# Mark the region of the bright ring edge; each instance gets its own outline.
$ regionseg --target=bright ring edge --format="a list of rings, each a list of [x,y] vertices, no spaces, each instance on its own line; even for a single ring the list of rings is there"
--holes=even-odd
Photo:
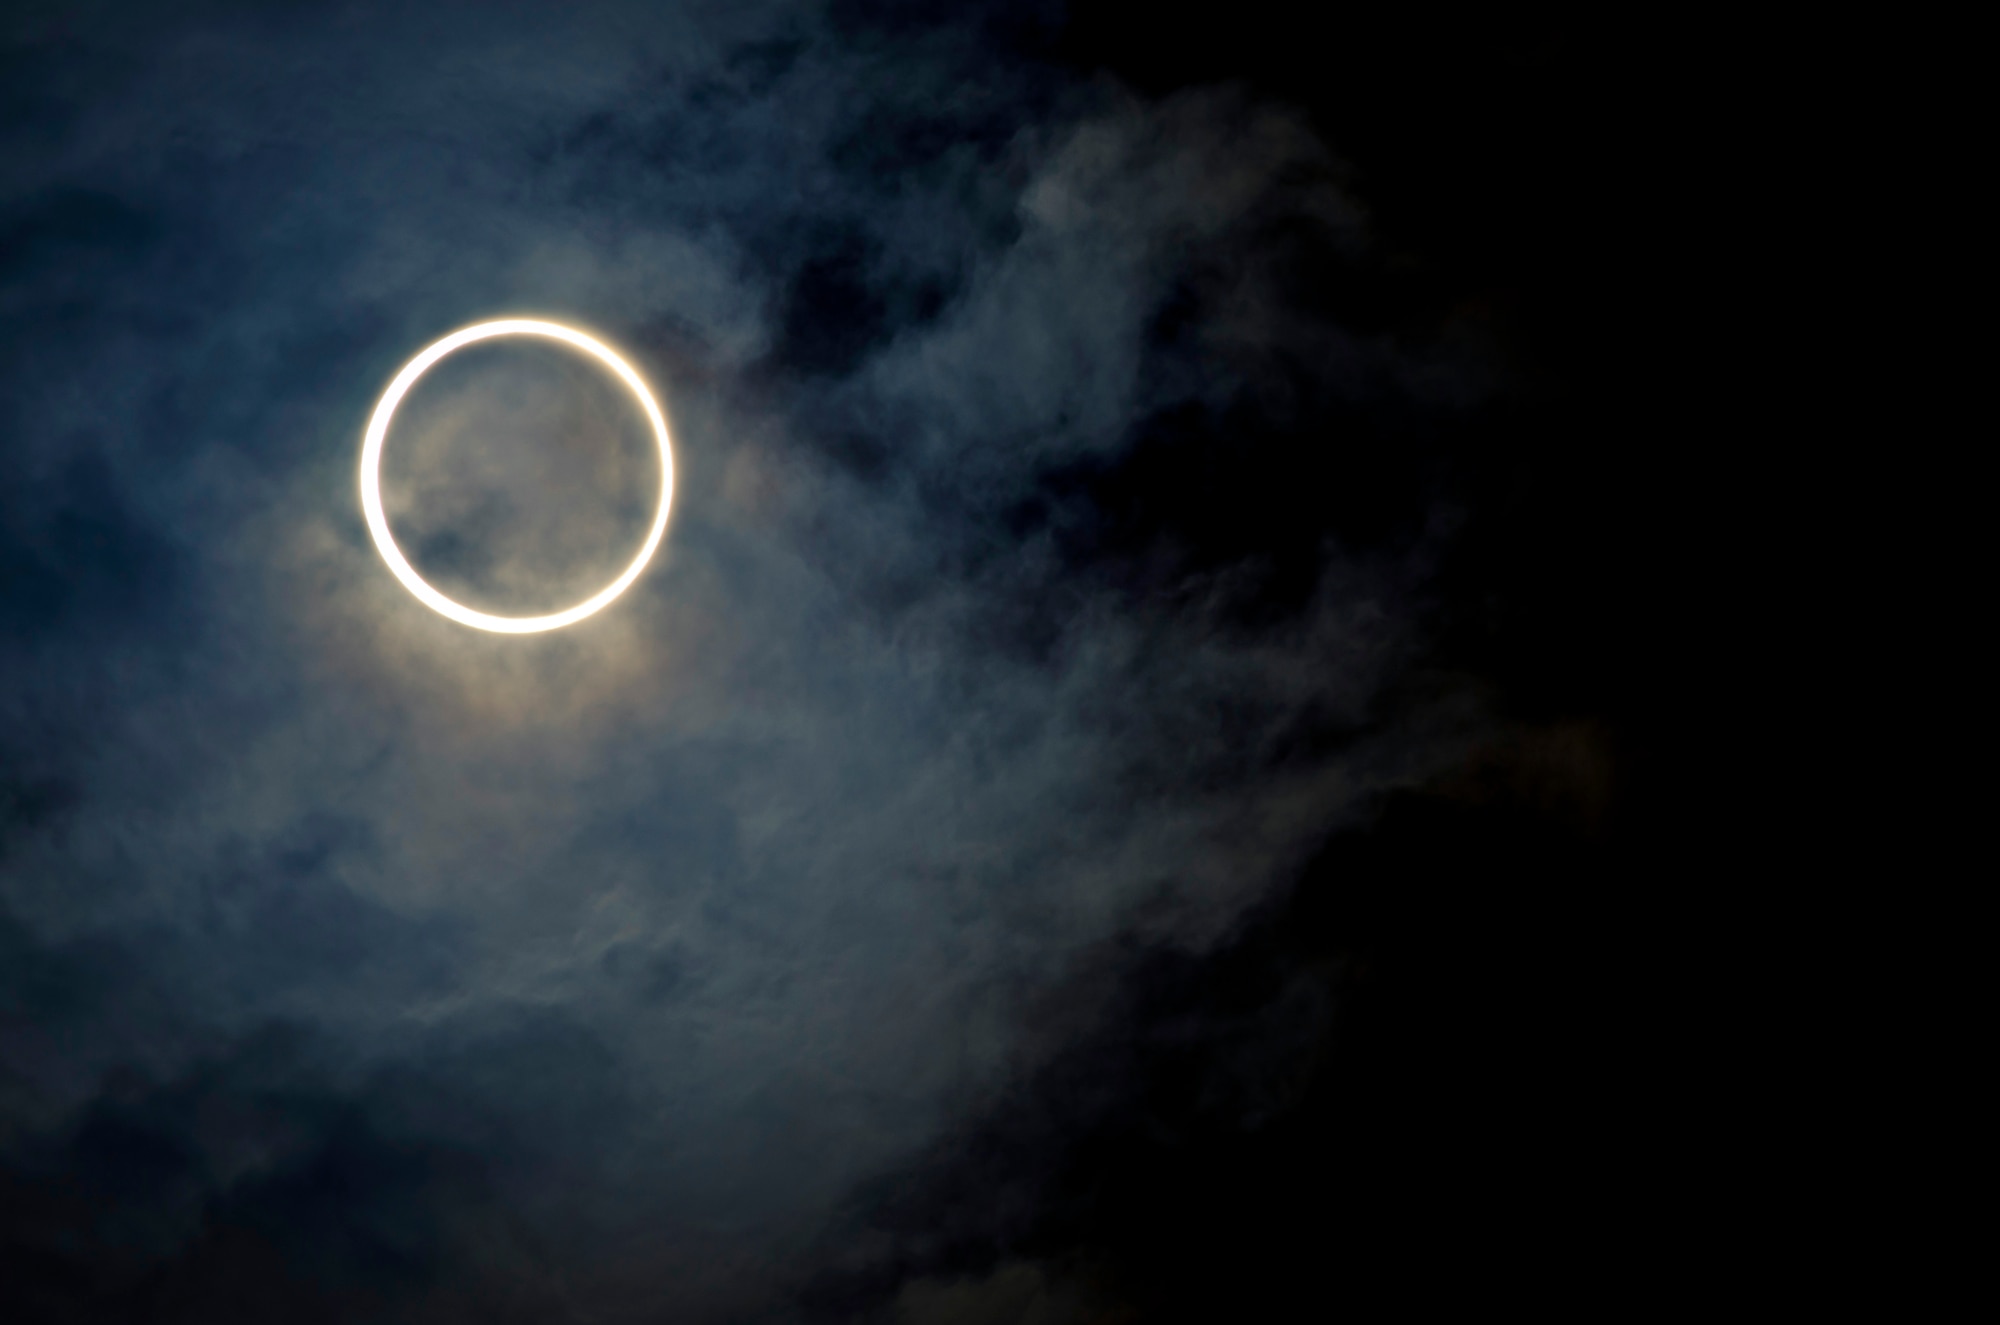
[[[660,406],[636,371],[611,349],[586,334],[552,323],[528,319],[501,319],[468,326],[433,343],[407,363],[384,392],[370,420],[361,457],[359,480],[363,510],[372,538],[392,573],[415,597],[441,615],[465,625],[496,633],[526,634],[558,629],[590,616],[620,596],[646,568],[663,537],[671,505],[674,477],[669,432]],[[654,430],[662,463],[662,487],[658,510],[644,544],[632,563],[609,585],[586,601],[559,612],[533,617],[503,617],[470,609],[443,595],[421,578],[403,555],[390,531],[379,491],[379,464],[390,424],[401,399],[422,375],[448,354],[481,340],[510,335],[528,335],[557,340],[588,353],[613,371],[640,402]]]

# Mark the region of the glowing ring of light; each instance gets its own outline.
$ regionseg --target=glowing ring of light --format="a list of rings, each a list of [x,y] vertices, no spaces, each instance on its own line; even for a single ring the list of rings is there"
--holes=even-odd
[[[664,536],[673,489],[673,467],[668,430],[661,409],[638,373],[606,345],[581,332],[549,322],[506,318],[465,327],[430,345],[403,367],[384,392],[369,423],[360,462],[360,491],[364,515],[376,546],[392,573],[415,597],[440,614],[471,627],[499,633],[534,633],[563,627],[590,616],[620,596],[641,574]],[[624,382],[641,404],[657,439],[662,469],[662,488],[657,512],[642,549],[622,574],[594,596],[568,609],[542,616],[506,617],[480,612],[451,600],[423,580],[403,555],[388,526],[378,485],[380,460],[393,414],[407,392],[425,372],[451,352],[482,340],[511,335],[536,336],[563,342],[596,358]]]

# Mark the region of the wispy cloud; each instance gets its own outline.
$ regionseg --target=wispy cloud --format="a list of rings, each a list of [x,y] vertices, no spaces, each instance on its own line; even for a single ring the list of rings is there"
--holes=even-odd
[[[49,1213],[67,1174],[104,1174],[117,1225],[49,1225],[123,1257],[106,1293],[202,1292],[208,1274],[263,1284],[260,1255],[305,1263],[401,1319],[593,1319],[743,1319],[782,1307],[785,1261],[858,1181],[924,1146],[959,1105],[1005,1077],[1021,1002],[1109,933],[1199,947],[1290,873],[1325,833],[1453,742],[1458,709],[1378,703],[1413,653],[1429,546],[1309,548],[1291,610],[1251,629],[1244,589],[1279,572],[1252,554],[1082,498],[1168,417],[1217,430],[1312,410],[1298,383],[1340,400],[1444,411],[1475,381],[1288,305],[1279,260],[1297,236],[1352,254],[1368,240],[1337,163],[1296,118],[1225,89],[1158,103],[927,35],[854,35],[808,7],[525,10],[349,7],[169,16],[119,9],[16,29],[13,58],[38,70],[16,95],[0,213],[8,494],[0,499],[5,850],[7,1073],[0,1125],[27,1211]],[[668,397],[681,461],[676,517],[658,564],[612,612],[550,638],[484,638],[426,614],[378,566],[353,502],[354,449],[374,393],[415,347],[470,318],[524,310],[575,319],[628,346]],[[960,1296],[1036,1300],[1046,1287],[1010,1270],[983,1289],[912,1285],[898,1307],[910,1321],[951,1318]],[[262,1250],[228,1243],[216,1223],[279,1229]]]

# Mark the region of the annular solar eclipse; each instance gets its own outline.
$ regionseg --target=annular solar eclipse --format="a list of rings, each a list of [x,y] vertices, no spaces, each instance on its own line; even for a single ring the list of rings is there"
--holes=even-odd
[[[673,467],[669,434],[661,408],[643,379],[623,358],[595,338],[571,328],[544,321],[502,318],[465,327],[429,345],[401,369],[381,396],[368,425],[361,456],[359,478],[362,507],[373,541],[391,572],[421,602],[447,618],[481,630],[517,634],[541,632],[568,626],[592,615],[622,595],[644,570],[664,536],[673,490]],[[621,574],[594,595],[564,610],[537,616],[509,617],[481,612],[454,601],[426,582],[403,555],[389,526],[381,497],[379,473],[383,451],[397,407],[418,380],[444,357],[464,347],[493,338],[524,336],[558,341],[595,358],[623,382],[641,406],[657,440],[662,474],[658,507],[641,549]]]

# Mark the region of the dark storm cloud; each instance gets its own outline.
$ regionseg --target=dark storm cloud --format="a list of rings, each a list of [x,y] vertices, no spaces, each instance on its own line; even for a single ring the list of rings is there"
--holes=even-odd
[[[1299,262],[1360,261],[1369,241],[1338,164],[1296,117],[1226,88],[1152,101],[1008,54],[999,20],[935,28],[866,9],[598,6],[71,9],[13,22],[0,217],[8,490],[0,499],[0,827],[9,1275],[51,1320],[97,1311],[175,1319],[785,1320],[805,1279],[876,1244],[824,1249],[828,1219],[879,1173],[920,1156],[1022,1061],[1024,1010],[1104,944],[1203,951],[1382,790],[1427,770],[1474,716],[1463,701],[1379,703],[1416,651],[1418,603],[1444,528],[1421,474],[1384,473],[1380,440],[1477,398],[1478,364],[1352,332],[1288,297]],[[676,515],[662,559],[614,611],[552,638],[478,637],[427,615],[381,570],[354,509],[354,448],[375,392],[411,350],[462,321],[516,310],[578,320],[631,350],[668,397],[680,468]],[[867,1298],[907,1320],[1061,1318],[1070,1289],[1021,1264],[970,1287],[931,1278]],[[1278,452],[1319,448],[1325,490],[1271,484]]]

